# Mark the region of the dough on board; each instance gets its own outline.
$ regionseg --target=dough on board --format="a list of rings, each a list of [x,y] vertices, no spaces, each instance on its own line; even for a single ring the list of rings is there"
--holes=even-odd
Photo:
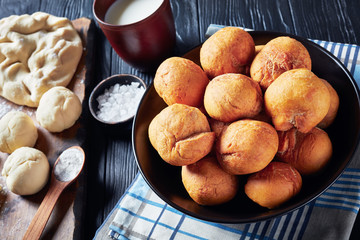
[[[72,25],[71,21],[66,18],[58,17],[42,12],[37,12],[31,15],[13,15],[0,20],[0,95],[16,104],[37,107],[41,97],[46,91],[55,86],[66,86],[71,80],[75,72],[83,51],[81,39],[79,35]]]
[[[2,170],[2,174],[6,179],[7,188],[14,193],[20,195],[29,195],[34,194],[38,192],[44,187],[48,180],[49,176],[49,172],[50,168],[48,160],[44,153],[34,148],[26,147],[21,147],[14,151],[5,161],[4,166]]]
[[[7,153],[11,153],[17,149],[24,146],[33,147],[37,141],[38,135],[37,127],[35,125],[33,121],[26,113],[19,111],[10,111],[1,118],[0,123],[0,151]]]
[[[76,121],[80,116],[82,111],[82,107],[81,102],[77,95],[70,90],[61,86],[57,86],[59,87],[54,87],[46,92],[42,97],[36,112],[36,119],[42,127],[46,129],[51,132],[60,132],[73,126]]]

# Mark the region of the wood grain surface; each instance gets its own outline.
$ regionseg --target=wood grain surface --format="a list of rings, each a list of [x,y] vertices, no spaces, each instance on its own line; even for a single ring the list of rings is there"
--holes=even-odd
[[[360,1],[354,0],[302,0],[275,0],[271,1],[261,0],[170,0],[175,20],[177,42],[175,51],[177,55],[182,55],[205,40],[205,31],[210,23],[241,26],[258,30],[267,30],[291,33],[309,38],[316,39],[356,44],[360,45],[360,15],[358,11],[360,7]],[[85,147],[87,161],[84,171],[84,178],[79,181],[80,186],[84,186],[84,197],[76,200],[74,215],[80,220],[72,237],[76,239],[91,239],[131,182],[138,171],[132,150],[130,132],[120,128],[116,130],[116,134],[110,134],[93,120],[84,105],[86,118],[85,125],[86,134]],[[15,14],[32,13],[36,11],[43,11],[60,16],[65,16],[71,19],[83,17],[94,18],[92,12],[92,0],[21,0],[0,0],[0,18]],[[95,51],[92,60],[95,64],[91,72],[91,77],[93,81],[85,91],[85,102],[93,85],[111,75],[121,73],[131,73],[143,78],[146,83],[150,84],[153,78],[154,73],[142,73],[132,68],[121,60],[112,49],[100,29],[96,28],[93,41]],[[352,239],[360,239],[360,223],[356,223],[358,227],[354,228]],[[57,214],[65,214],[58,210]]]
[[[49,184],[42,189],[39,193],[29,196],[20,196],[12,193],[6,187],[5,178],[0,177],[0,184],[3,188],[0,192],[0,239],[17,239],[22,237],[34,216],[49,187]],[[53,166],[56,160],[62,151],[72,146],[83,145],[85,138],[84,134],[81,134],[83,126],[82,120],[77,121],[72,127],[59,133],[51,133],[38,124],[35,116],[36,108],[17,105],[1,97],[0,98],[0,117],[11,111],[21,111],[26,113],[33,119],[38,130],[38,138],[34,148],[38,149],[44,153],[47,157],[51,166]],[[78,188],[76,184],[62,195],[54,215],[49,219],[49,224],[45,229],[44,236],[50,237],[54,239],[72,239],[73,234],[76,227],[76,218],[74,215],[74,201],[77,195]],[[91,20],[87,18],[80,18],[72,21],[82,40],[84,51],[73,78],[67,87],[73,91],[84,104],[86,75],[87,67],[86,63],[88,30],[91,24]],[[8,154],[0,153],[0,168],[1,170]]]

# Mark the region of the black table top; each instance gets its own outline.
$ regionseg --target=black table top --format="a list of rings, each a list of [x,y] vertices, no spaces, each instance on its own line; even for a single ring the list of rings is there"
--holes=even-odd
[[[267,30],[291,33],[307,38],[354,44],[360,45],[360,16],[358,12],[360,8],[360,1],[354,0],[306,0],[302,1],[292,0],[275,0],[271,1],[251,0],[238,1],[234,0],[170,0],[175,20],[177,42],[175,51],[177,55],[182,55],[205,40],[205,31],[210,23],[245,27],[257,30]],[[132,181],[138,171],[132,149],[130,131],[124,131],[114,136],[105,132],[95,124],[90,116],[85,125],[87,136],[84,145],[87,157],[87,165],[85,169],[84,194],[83,198],[84,210],[79,218],[80,223],[73,239],[91,239],[98,228],[123,194]],[[30,14],[37,11],[42,11],[58,16],[62,16],[72,19],[83,17],[94,19],[92,12],[92,0],[25,0],[21,1],[7,0],[0,0],[0,18],[6,17],[13,14]],[[141,77],[149,85],[153,78],[153,74],[139,72],[123,62],[113,50],[99,28],[96,25],[94,37],[95,61],[92,80],[94,84],[111,75],[121,73],[130,73]],[[354,227],[351,239],[359,239],[360,233],[360,227]]]

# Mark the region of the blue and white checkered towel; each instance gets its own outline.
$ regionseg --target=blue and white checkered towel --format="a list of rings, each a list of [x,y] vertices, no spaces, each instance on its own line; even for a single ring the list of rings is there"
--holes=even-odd
[[[332,186],[320,196],[306,205],[286,215],[256,223],[244,224],[224,224],[208,222],[194,218],[180,212],[168,205],[157,196],[149,187],[140,174],[138,174],[131,185],[115,207],[101,227],[97,231],[94,239],[225,239],[328,239],[348,239],[360,207],[360,150],[358,150],[349,166]],[[356,82],[360,87],[360,65],[359,46],[315,40],[315,42],[328,50],[341,60],[355,78]],[[214,24],[208,29],[223,27]]]

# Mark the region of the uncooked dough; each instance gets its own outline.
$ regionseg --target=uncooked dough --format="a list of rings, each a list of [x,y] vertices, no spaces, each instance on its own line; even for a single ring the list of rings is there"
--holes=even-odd
[[[0,123],[0,151],[7,153],[11,153],[17,149],[24,146],[33,147],[37,141],[38,135],[37,127],[35,125],[33,121],[26,113],[19,111],[10,111],[1,118]]]
[[[36,107],[43,93],[52,87],[57,86],[66,86],[71,80],[75,72],[83,51],[81,39],[76,31],[73,27],[70,20],[66,18],[56,17],[46,13],[41,12],[37,12],[31,15],[13,15],[0,20],[0,95],[16,104]]]
[[[76,121],[80,116],[82,111],[82,107],[81,102],[77,96],[70,90],[64,87],[53,87],[44,94],[40,100],[40,102],[36,112],[36,119],[42,127],[46,129],[51,132],[60,132],[64,130],[73,126]]]
[[[29,195],[34,194],[38,192],[44,187],[48,180],[50,166],[47,158],[44,153],[34,148],[26,147],[21,147],[13,152],[6,160],[3,167],[2,174],[6,179],[7,188],[14,193],[20,195]]]

